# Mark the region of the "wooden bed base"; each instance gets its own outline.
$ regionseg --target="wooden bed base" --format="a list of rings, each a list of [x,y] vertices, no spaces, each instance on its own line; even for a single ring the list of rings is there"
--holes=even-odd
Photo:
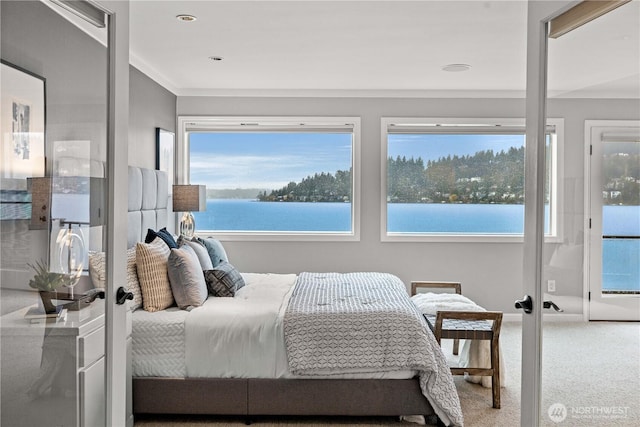
[[[133,378],[133,414],[199,414],[256,416],[267,415],[366,416],[433,415],[434,411],[422,393],[417,378],[401,380],[355,379],[243,379],[171,378]]]

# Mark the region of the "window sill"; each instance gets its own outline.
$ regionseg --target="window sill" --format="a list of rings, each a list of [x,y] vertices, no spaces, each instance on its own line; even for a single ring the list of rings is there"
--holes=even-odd
[[[207,231],[195,231],[199,237],[212,237],[222,241],[244,241],[248,242],[255,241],[287,242],[287,241],[298,242],[356,242],[360,241],[359,235],[352,233],[313,233],[307,232],[303,233],[299,232],[229,232]]]
[[[399,233],[383,233],[381,236],[381,242],[410,243],[504,243],[515,243],[524,244],[524,235],[515,235],[505,234],[501,235],[493,234],[444,234],[421,234]],[[555,243],[563,241],[559,236],[545,236],[545,243]]]

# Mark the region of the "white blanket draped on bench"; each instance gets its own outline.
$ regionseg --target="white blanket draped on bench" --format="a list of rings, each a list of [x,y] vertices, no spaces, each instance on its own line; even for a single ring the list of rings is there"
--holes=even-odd
[[[462,295],[451,293],[434,293],[428,292],[414,295],[411,299],[418,308],[423,314],[436,315],[437,311],[487,311],[471,300]],[[459,356],[459,367],[468,367],[491,368],[491,352],[490,341],[484,340],[464,340],[463,346]],[[480,384],[484,387],[491,388],[492,384],[492,380],[490,376],[472,376],[465,374],[465,379],[471,382]],[[501,384],[503,388],[506,381],[505,376],[504,359],[502,355],[502,349],[499,350]]]

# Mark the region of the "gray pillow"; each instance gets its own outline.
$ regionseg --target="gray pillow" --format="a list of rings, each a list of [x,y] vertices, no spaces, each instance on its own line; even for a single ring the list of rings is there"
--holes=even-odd
[[[213,269],[214,267],[206,247],[195,237],[191,240],[186,239],[182,236],[180,236],[177,243],[179,247],[186,245],[190,246],[194,251],[197,256],[203,271]]]
[[[207,288],[201,267],[196,254],[190,246],[186,245],[176,249],[172,249],[167,263],[169,279],[173,296],[178,306],[182,309],[188,309],[202,305],[208,296]]]
[[[208,238],[204,239],[198,238],[198,242],[199,241],[204,244],[210,257],[212,264],[214,268],[218,266],[221,262],[228,262],[228,258],[225,250],[220,241],[216,239],[212,238]]]
[[[204,274],[207,288],[211,294],[217,297],[233,297],[238,290],[242,288],[245,284],[244,280],[241,275],[232,265],[225,261],[223,261],[216,267],[214,269],[205,271]]]

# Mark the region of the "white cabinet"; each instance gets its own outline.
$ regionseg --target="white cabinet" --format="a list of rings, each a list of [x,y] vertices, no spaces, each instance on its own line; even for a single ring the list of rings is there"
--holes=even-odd
[[[0,425],[15,426],[27,426],[46,425],[70,427],[105,427],[105,335],[104,300],[96,300],[90,306],[79,311],[69,311],[65,321],[32,324],[23,317],[29,306],[1,317],[2,340],[1,357],[2,381],[0,395],[2,402]]]
[[[104,355],[91,365],[79,371],[79,379],[80,393],[79,398],[80,420],[80,425],[86,427],[105,427],[105,360]]]

